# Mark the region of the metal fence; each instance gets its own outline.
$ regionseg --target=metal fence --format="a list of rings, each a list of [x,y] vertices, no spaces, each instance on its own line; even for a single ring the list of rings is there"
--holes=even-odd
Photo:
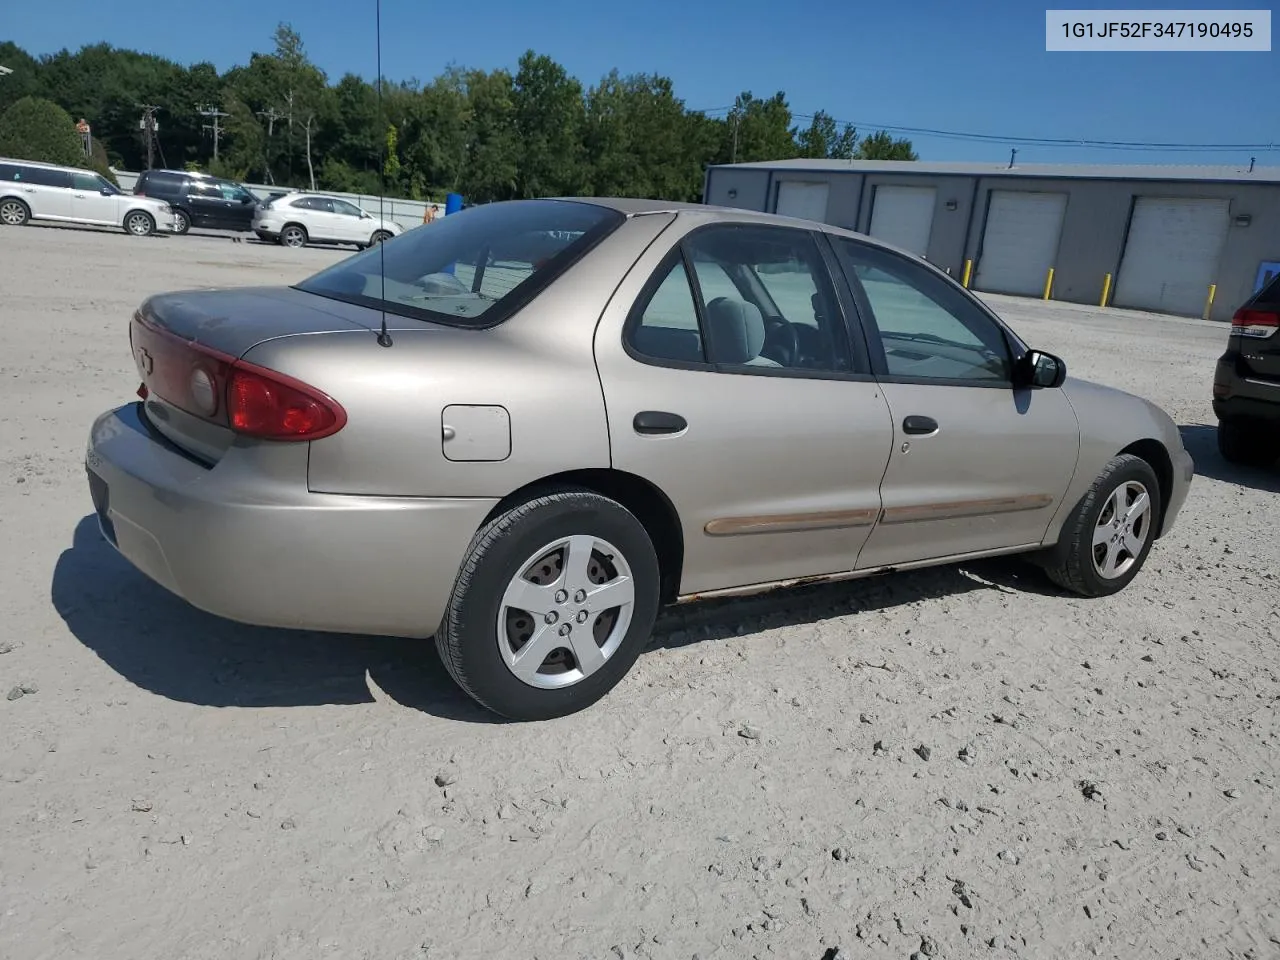
[[[433,207],[437,218],[444,216],[444,204],[401,199],[382,198],[372,195],[361,195],[331,191],[323,191],[325,195],[340,198],[353,203],[374,215],[380,215],[394,221],[406,230],[423,223],[427,207]],[[122,191],[131,192],[139,176],[136,172],[114,170]],[[247,183],[243,186],[260,199],[266,199],[270,194],[288,189],[281,187]]]

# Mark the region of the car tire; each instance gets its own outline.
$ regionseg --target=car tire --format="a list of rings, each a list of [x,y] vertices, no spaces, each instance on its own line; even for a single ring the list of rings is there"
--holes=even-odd
[[[174,222],[174,227],[173,231],[175,235],[185,235],[189,233],[191,226],[191,220],[189,215],[183,210],[179,208],[174,208],[173,212]]]
[[[153,217],[144,211],[134,210],[126,214],[124,221],[124,230],[133,236],[144,237],[154,235],[156,228],[156,223]]]
[[[7,198],[0,202],[0,224],[8,226],[22,226],[29,222],[31,216],[29,207],[22,200],[14,198]]]
[[[1252,466],[1267,466],[1277,458],[1277,445],[1263,428],[1251,423],[1227,420],[1218,422],[1217,433],[1217,444],[1220,453],[1229,463]]]
[[[502,512],[479,530],[471,542],[435,638],[440,657],[455,682],[482,706],[512,720],[546,720],[574,713],[594,704],[621,681],[648,642],[659,607],[659,566],[654,546],[643,524],[621,504],[591,491],[568,489],[548,492]],[[517,606],[513,601],[539,605],[535,610]],[[521,660],[521,651],[538,659]],[[616,599],[623,605],[602,606]]]
[[[280,244],[288,247],[299,248],[306,246],[309,241],[307,230],[299,224],[290,223],[282,228],[279,237]]]
[[[387,240],[391,239],[393,235],[389,232],[384,230],[377,230],[372,235],[368,245],[370,247],[374,246]]]
[[[1050,579],[1063,588],[1084,596],[1101,597],[1119,592],[1133,580],[1141,569],[1152,547],[1163,504],[1158,479],[1150,464],[1135,455],[1123,454],[1111,460],[1065,521],[1057,549],[1043,565]],[[1138,502],[1144,494],[1145,507]]]

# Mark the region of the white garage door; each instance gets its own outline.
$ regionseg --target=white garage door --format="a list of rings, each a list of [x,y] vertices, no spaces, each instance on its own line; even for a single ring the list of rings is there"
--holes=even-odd
[[[885,186],[876,186],[873,201],[870,235],[922,256],[926,255],[933,222],[936,194],[934,187]]]
[[[1062,193],[992,191],[978,268],[974,283],[976,288],[984,291],[1020,295],[1042,295],[1049,268],[1054,267],[1068,195]]]
[[[1200,315],[1206,301],[1209,285],[1214,283],[1219,260],[1229,226],[1229,201],[1213,199],[1172,199],[1147,197],[1136,201],[1113,299],[1114,305],[1191,316]]]
[[[780,215],[795,217],[825,223],[829,184],[819,183],[800,181],[780,181],[775,212]]]

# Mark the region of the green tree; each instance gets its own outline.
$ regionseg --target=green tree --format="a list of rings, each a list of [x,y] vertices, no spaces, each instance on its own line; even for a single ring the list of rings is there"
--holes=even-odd
[[[467,127],[467,140],[459,186],[464,195],[481,202],[511,199],[518,195],[520,158],[523,150],[515,118],[512,75],[504,70],[486,71],[474,70],[466,74],[465,85],[469,115]]]
[[[584,145],[589,187],[593,193],[608,196],[655,197],[686,200],[696,198],[702,187],[702,165],[709,139],[693,136],[693,127],[683,102],[676,98],[669,78],[641,74],[623,77],[614,69],[587,93]]]
[[[725,122],[725,140],[720,153],[723,162],[753,162],[796,158],[799,151],[791,127],[792,116],[784,92],[778,92],[766,100],[756,98],[748,91],[739,95]]]
[[[385,140],[385,152],[384,173],[386,184],[394,190],[399,189],[402,170],[397,148],[398,140],[398,132],[395,124],[388,124]]]
[[[372,82],[350,72],[332,84],[309,58],[299,32],[281,22],[265,50],[250,51],[246,62],[221,73],[210,63],[182,65],[156,55],[97,44],[35,58],[11,42],[0,42],[0,62],[15,71],[0,81],[0,112],[31,95],[54,102],[74,119],[88,119],[101,152],[93,166],[105,171],[107,158],[129,170],[141,168],[147,149],[138,127],[144,104],[154,105],[159,123],[159,163],[179,167],[191,162],[250,181],[425,198],[456,189],[475,202],[584,192],[678,200],[700,199],[707,164],[804,158],[915,159],[912,144],[881,131],[862,138],[821,109],[797,126],[783,91],[762,100],[745,91],[724,118],[688,110],[665,76],[611,72],[589,90],[550,57],[526,50],[513,71],[472,69],[452,64],[432,81]],[[200,111],[220,105],[219,163],[214,164],[211,122]],[[396,143],[389,151],[385,137],[394,126]]]
[[[920,159],[913,149],[911,141],[906,139],[895,139],[886,131],[882,130],[863,138],[858,147],[856,158],[867,160],[890,160],[913,161]]]
[[[836,121],[823,110],[819,110],[811,119],[809,126],[805,129],[795,131],[799,156],[807,158],[828,159],[848,159],[854,156],[857,146],[856,128],[849,124],[844,124],[842,129],[838,129]]]
[[[25,97],[37,95],[41,92],[38,77],[39,63],[26,52],[11,41],[0,41],[0,64],[14,71],[0,80],[0,114],[15,102]]]
[[[516,195],[527,198],[578,193],[584,181],[582,132],[585,120],[582,84],[569,76],[563,67],[547,56],[528,50],[521,57],[512,84],[511,100],[516,131],[520,141],[520,158],[516,178]]]
[[[77,166],[87,165],[82,142],[76,131],[74,122],[64,109],[51,101],[29,96],[14,103],[0,117],[0,155],[13,158]]]

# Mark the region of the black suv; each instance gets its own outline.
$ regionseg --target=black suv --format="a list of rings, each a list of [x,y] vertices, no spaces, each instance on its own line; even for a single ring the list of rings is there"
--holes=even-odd
[[[1218,420],[1218,444],[1221,454],[1230,462],[1265,466],[1280,457],[1280,274],[1276,274],[1235,313],[1226,351],[1217,363],[1213,388],[1213,408]]]
[[[174,233],[185,234],[191,227],[250,232],[258,199],[241,184],[206,174],[171,170],[150,170],[141,172],[132,193],[165,201],[173,208],[175,221]]]

